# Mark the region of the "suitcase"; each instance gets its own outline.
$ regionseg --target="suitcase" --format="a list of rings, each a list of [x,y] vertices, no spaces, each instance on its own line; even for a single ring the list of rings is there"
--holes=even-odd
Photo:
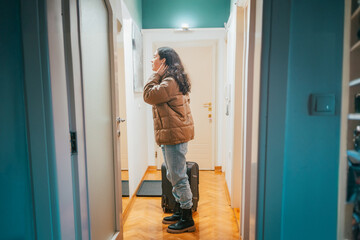
[[[162,207],[164,212],[168,213],[173,211],[176,202],[174,197],[172,193],[172,186],[166,176],[166,168],[165,163],[163,163],[161,168],[162,176]],[[193,195],[193,204],[192,211],[197,211],[198,204],[199,198],[199,167],[197,163],[195,162],[186,162],[187,168],[187,173],[190,185],[191,190]]]

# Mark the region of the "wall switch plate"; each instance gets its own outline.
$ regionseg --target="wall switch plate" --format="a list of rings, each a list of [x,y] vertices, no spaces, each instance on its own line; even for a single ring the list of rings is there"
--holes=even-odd
[[[335,115],[335,95],[333,94],[311,94],[309,98],[309,114],[311,115],[320,116],[324,116]]]

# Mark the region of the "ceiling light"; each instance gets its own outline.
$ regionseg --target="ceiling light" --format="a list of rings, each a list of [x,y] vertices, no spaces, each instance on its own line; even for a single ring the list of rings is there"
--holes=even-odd
[[[184,22],[181,26],[181,28],[185,31],[189,30],[189,24],[185,23]]]

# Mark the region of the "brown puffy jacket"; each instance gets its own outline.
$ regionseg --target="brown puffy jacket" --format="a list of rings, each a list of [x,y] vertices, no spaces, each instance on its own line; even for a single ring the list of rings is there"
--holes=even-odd
[[[150,77],[148,82],[145,86],[143,96],[145,102],[152,105],[152,108],[154,124],[155,138],[158,145],[173,145],[190,141],[194,138],[194,126],[189,104],[190,100],[189,95],[184,95],[179,90],[179,86],[173,77],[166,77],[163,79],[159,74],[155,73]]]

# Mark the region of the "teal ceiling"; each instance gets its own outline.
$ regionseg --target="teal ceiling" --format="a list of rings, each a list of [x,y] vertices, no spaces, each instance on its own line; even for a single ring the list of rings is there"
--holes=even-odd
[[[230,11],[230,4],[232,0],[142,0],[142,28],[145,29],[170,28],[180,28],[182,23],[188,23],[190,28],[207,28],[224,27],[224,22],[227,22]]]

